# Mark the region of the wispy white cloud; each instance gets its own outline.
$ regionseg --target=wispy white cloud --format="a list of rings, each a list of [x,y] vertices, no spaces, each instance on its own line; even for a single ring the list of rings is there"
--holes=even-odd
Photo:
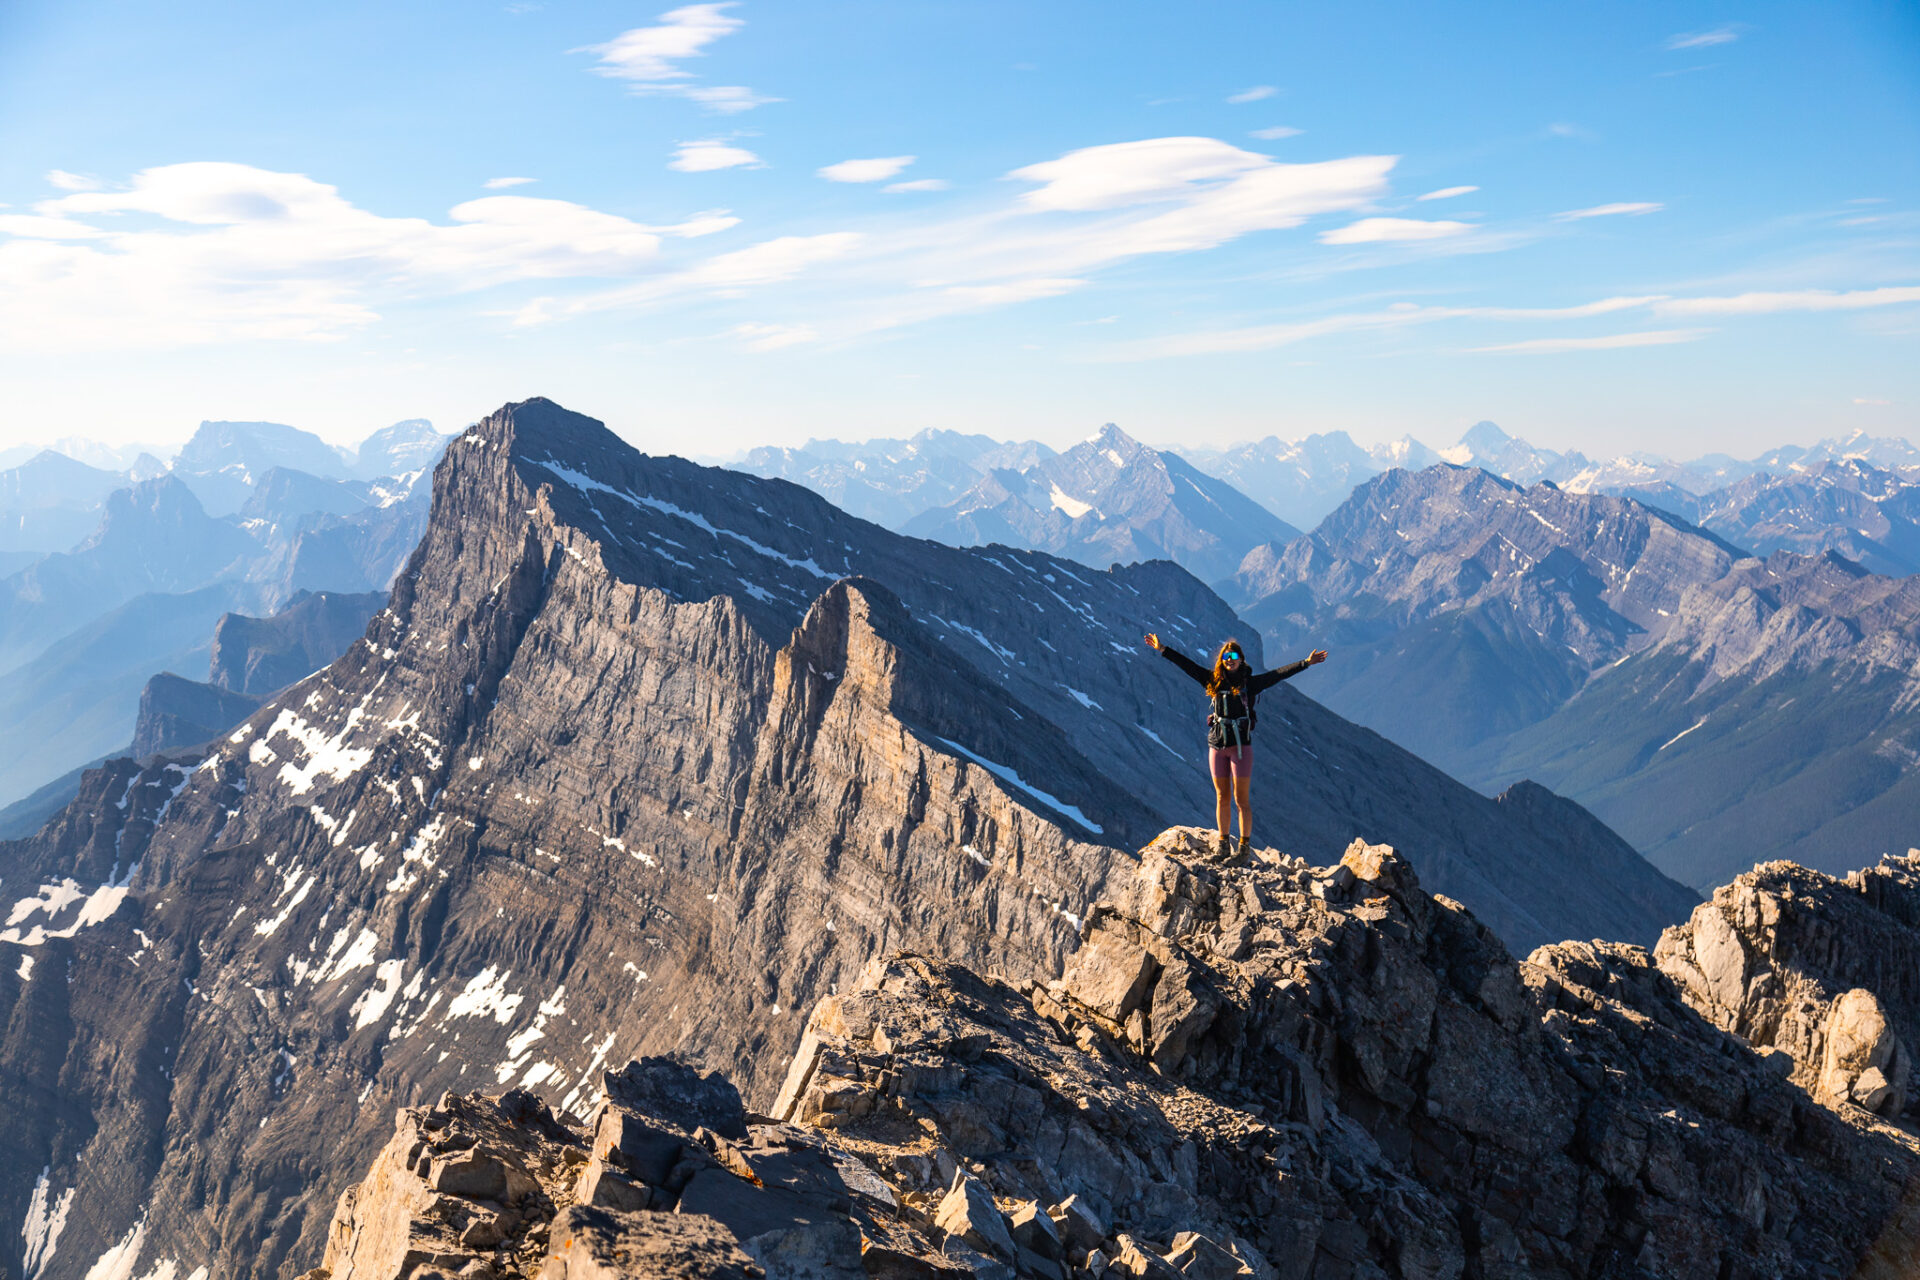
[[[915,324],[938,317],[1057,295],[1120,263],[1151,255],[1205,251],[1252,233],[1296,227],[1314,215],[1362,210],[1385,193],[1392,156],[1359,156],[1310,164],[1282,164],[1214,138],[1149,139],[1082,149],[1010,172],[1008,179],[1031,186],[999,209],[975,209],[940,220],[882,223],[867,233],[814,237],[831,261],[831,302],[809,318],[829,341]],[[525,309],[522,319],[532,322],[611,308],[647,306],[676,291],[707,286],[703,276],[679,275],[569,299],[549,299]]]
[[[1281,125],[1263,128],[1250,131],[1250,136],[1264,140],[1279,140],[1302,135],[1304,131],[1295,127]]]
[[[890,193],[936,192],[949,189],[951,184],[946,179],[926,178],[889,184],[883,190]]]
[[[1751,315],[1790,312],[1820,312],[1856,310],[1920,302],[1920,286],[1892,286],[1865,290],[1843,291],[1812,289],[1789,291],[1755,292],[1719,297],[1671,298],[1657,303],[1656,310],[1661,314],[1679,316],[1712,315]]]
[[[99,189],[103,184],[95,178],[59,169],[52,169],[45,175],[46,181],[57,189],[72,191],[89,191]]]
[[[1331,334],[1355,331],[1396,329],[1453,320],[1527,321],[1577,319],[1635,309],[1660,300],[1659,296],[1617,296],[1565,307],[1546,308],[1425,306],[1403,301],[1375,310],[1337,314],[1309,320],[1144,338],[1123,344],[1102,355],[1102,359],[1127,359],[1246,352],[1276,348]]]
[[[729,335],[742,340],[750,350],[769,351],[816,341],[819,336],[811,325],[755,322],[738,324],[728,331]]]
[[[972,306],[997,306],[1058,296],[1082,287],[1087,282],[1083,279],[1069,278],[1042,278],[985,285],[950,286],[944,290],[948,296],[962,301]]]
[[[1419,201],[1428,201],[1452,198],[1476,192],[1481,188],[1473,185],[1462,185],[1443,188],[1428,192],[1415,198]]]
[[[1599,350],[1608,350],[1683,343],[1699,340],[1713,332],[1709,329],[1670,329],[1623,333],[1594,337],[1545,338],[1471,348],[1478,353],[1550,354]]]
[[[674,157],[667,166],[671,169],[683,172],[707,172],[739,167],[758,167],[762,163],[753,152],[716,139],[682,142],[676,149]]]
[[[1434,240],[1462,235],[1475,229],[1473,224],[1456,221],[1438,220],[1431,221],[1385,217],[1374,217],[1360,220],[1347,226],[1321,232],[1318,237],[1320,243],[1331,245]]]
[[[816,235],[778,237],[638,282],[569,299],[539,298],[512,313],[515,322],[524,326],[538,325],[580,315],[644,307],[672,298],[690,295],[741,296],[753,289],[783,283],[823,263],[846,257],[862,240],[860,233],[839,232]]]
[[[679,64],[689,59],[704,56],[708,45],[744,26],[745,21],[726,12],[737,5],[730,0],[725,3],[696,4],[675,9],[661,15],[657,25],[631,29],[604,43],[573,50],[598,55],[597,73],[630,82],[637,94],[682,96],[718,112],[735,113],[780,100],[758,94],[744,86],[703,86],[691,84],[694,75]]]
[[[1567,221],[1609,216],[1627,215],[1636,216],[1664,210],[1664,204],[1657,202],[1617,202],[1580,209],[1565,211],[1552,215],[1558,220]]]
[[[818,176],[834,182],[847,183],[870,183],[891,178],[913,163],[916,157],[912,155],[863,159],[850,159],[817,169]]]
[[[728,214],[706,214],[679,225],[651,226],[565,201],[493,195],[453,206],[446,222],[377,215],[350,204],[335,188],[303,176],[228,163],[196,162],[142,170],[125,189],[79,192],[40,203],[34,216],[0,219],[0,343],[17,350],[166,348],[216,342],[335,338],[376,321],[382,299],[470,293],[520,281],[625,277],[655,270],[663,240],[708,234],[735,224]],[[147,214],[132,230],[112,215]]]
[[[1275,96],[1278,91],[1275,86],[1265,85],[1251,87],[1228,96],[1226,101],[1231,104],[1245,104],[1264,100]]]
[[[1852,401],[1853,404],[1863,406],[1887,406],[1891,404],[1891,401],[1883,398],[1871,398],[1855,397]]]
[[[1678,51],[1719,45],[1734,42],[1739,38],[1737,27],[1730,25],[1700,32],[1675,34],[1664,41],[1663,48],[1669,51]]]
[[[484,188],[492,190],[504,189],[534,183],[536,179],[529,177],[498,177],[487,180],[483,183]]]
[[[758,106],[782,101],[776,97],[762,95],[744,86],[686,86],[673,91],[712,110],[726,114],[735,114]]]
[[[729,15],[724,11],[737,6],[731,3],[710,3],[680,7],[662,15],[657,26],[629,29],[605,43],[584,49],[600,56],[597,72],[607,76],[648,83],[690,78],[692,74],[678,65],[682,60],[703,55],[707,45],[745,25],[743,20]]]

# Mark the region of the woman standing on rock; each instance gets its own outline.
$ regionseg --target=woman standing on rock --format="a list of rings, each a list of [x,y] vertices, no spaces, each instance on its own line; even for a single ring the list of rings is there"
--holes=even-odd
[[[1238,853],[1247,853],[1250,843],[1251,735],[1257,720],[1255,706],[1259,693],[1326,659],[1326,650],[1313,650],[1307,658],[1256,676],[1253,672],[1238,641],[1230,638],[1222,645],[1210,672],[1149,633],[1144,642],[1204,687],[1211,703],[1208,725],[1209,765],[1216,792],[1216,821],[1222,853],[1229,850],[1228,814],[1230,797],[1238,813],[1239,829]]]

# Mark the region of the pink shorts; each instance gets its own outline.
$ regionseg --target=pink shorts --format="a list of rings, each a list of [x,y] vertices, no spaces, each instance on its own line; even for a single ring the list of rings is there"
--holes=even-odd
[[[1251,778],[1252,749],[1249,743],[1231,748],[1209,748],[1209,760],[1212,777],[1216,779],[1236,778],[1246,780]]]

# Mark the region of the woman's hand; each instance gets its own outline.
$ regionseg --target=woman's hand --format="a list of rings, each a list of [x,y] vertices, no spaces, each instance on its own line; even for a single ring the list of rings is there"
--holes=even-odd
[[[1148,633],[1145,637],[1145,643],[1151,648],[1157,651],[1163,647],[1156,634],[1152,633]]]
[[[1314,650],[1308,656],[1307,661],[1310,665],[1322,663],[1327,659],[1327,651],[1323,650]]]

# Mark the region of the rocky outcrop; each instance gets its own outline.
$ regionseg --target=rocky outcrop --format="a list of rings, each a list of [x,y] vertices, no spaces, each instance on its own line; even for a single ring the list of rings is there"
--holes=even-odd
[[[874,963],[853,988],[819,1003],[779,1088],[755,1115],[720,1078],[654,1059],[606,1075],[595,1118],[578,1128],[554,1122],[525,1093],[407,1110],[368,1179],[342,1197],[323,1268],[329,1280],[385,1280],[429,1264],[447,1274],[561,1277],[764,1273],[768,1277],[1157,1278],[1300,1277],[1897,1276],[1919,1239],[1909,1218],[1920,1143],[1858,1111],[1830,1112],[1687,1007],[1641,949],[1564,943],[1517,963],[1459,905],[1428,895],[1392,849],[1356,843],[1339,865],[1314,869],[1267,850],[1244,866],[1215,861],[1204,833],[1176,828],[1142,851],[1136,874],[1088,915],[1083,944],[1059,980],[1013,983],[909,954]]]
[[[1920,1038],[1920,849],[1838,879],[1785,862],[1768,863],[1736,879],[1697,907],[1687,924],[1666,930],[1654,955],[1661,970],[1672,978],[1690,1004],[1717,1025],[1744,1038],[1810,1094],[1843,1108],[1852,1105],[1886,1116],[1900,1116],[1915,1100],[1912,1052]]]

